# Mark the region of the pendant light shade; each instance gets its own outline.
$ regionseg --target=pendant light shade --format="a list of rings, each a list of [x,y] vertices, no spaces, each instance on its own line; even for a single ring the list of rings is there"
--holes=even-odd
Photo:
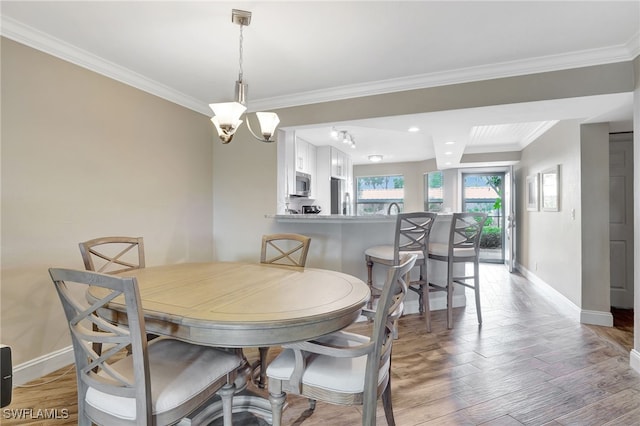
[[[225,103],[217,103],[209,104],[215,115],[211,119],[223,143],[229,143],[238,128],[243,122],[240,118],[247,108],[238,102],[227,102]]]
[[[243,80],[243,60],[242,56],[243,50],[243,41],[242,28],[249,25],[251,18],[251,12],[234,9],[232,11],[232,22],[240,26],[240,48],[239,63],[240,67],[238,79],[236,82],[236,101],[232,102],[216,103],[208,104],[213,111],[214,115],[211,119],[223,144],[227,144],[231,141],[236,131],[243,122],[241,119],[247,108],[245,102],[245,98],[247,87]],[[251,128],[248,118],[246,120],[247,127],[253,136],[257,139],[263,142],[273,142],[276,129],[279,122],[279,118],[277,114],[272,112],[257,112],[256,115],[259,123],[261,136],[256,135]]]
[[[257,112],[256,115],[258,119],[261,128],[261,132],[264,139],[270,140],[274,134],[277,127],[280,121],[278,115],[272,112]]]

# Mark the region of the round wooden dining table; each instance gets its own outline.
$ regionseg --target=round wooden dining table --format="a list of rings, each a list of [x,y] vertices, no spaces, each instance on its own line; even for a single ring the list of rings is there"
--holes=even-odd
[[[276,346],[296,341],[309,340],[344,328],[356,321],[370,297],[370,291],[365,282],[353,276],[330,270],[294,267],[255,263],[227,262],[210,262],[206,263],[189,263],[150,267],[122,272],[118,276],[135,277],[138,283],[147,333],[169,336],[192,343],[229,348]],[[269,424],[271,419],[271,408],[268,400],[244,389],[233,398],[234,413],[244,411],[257,415]],[[184,424],[201,425],[211,424],[222,416],[222,406],[217,397],[184,420]],[[123,303],[116,298],[99,314],[109,321],[122,322]],[[106,296],[104,289],[90,287],[87,296],[89,300]],[[239,378],[236,382],[242,390],[246,385],[246,379]]]
[[[135,277],[138,281],[147,332],[176,338],[193,343],[230,348],[272,346],[295,341],[308,340],[346,327],[356,320],[370,296],[368,286],[360,279],[340,272],[311,268],[301,268],[255,263],[225,262],[189,263],[149,267],[120,273],[119,276]],[[119,310],[118,299],[110,304],[110,312],[100,313],[116,321]],[[91,288],[88,296],[100,296],[101,289]]]

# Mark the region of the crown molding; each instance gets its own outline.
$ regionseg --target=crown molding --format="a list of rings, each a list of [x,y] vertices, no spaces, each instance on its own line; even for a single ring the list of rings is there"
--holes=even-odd
[[[625,44],[606,48],[588,50],[562,55],[556,55],[454,70],[362,83],[275,97],[251,100],[250,111],[275,109],[375,95],[500,78],[605,64],[632,60],[640,54],[640,31]],[[102,58],[3,15],[1,18],[0,35],[131,86],[190,109],[206,115],[212,114],[206,103]]]
[[[251,99],[251,110],[261,110],[282,108],[389,93],[449,85],[555,71],[629,61],[640,55],[640,31],[625,44],[604,48],[587,50],[566,54],[532,58],[519,61],[513,61],[434,73],[415,75],[401,78],[384,80],[337,87],[324,90],[318,90],[284,96],[260,99]]]
[[[203,114],[210,115],[210,110],[203,102],[130,70],[47,34],[4,15],[1,18],[0,32],[2,36],[100,74],[115,80]]]

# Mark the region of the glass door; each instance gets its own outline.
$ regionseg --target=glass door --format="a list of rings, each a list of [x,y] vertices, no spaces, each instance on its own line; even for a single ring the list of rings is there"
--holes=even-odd
[[[487,173],[462,173],[462,212],[484,212],[488,216],[484,226],[480,244],[480,262],[501,263],[505,262],[505,207],[503,201],[504,196],[505,172],[489,172]]]

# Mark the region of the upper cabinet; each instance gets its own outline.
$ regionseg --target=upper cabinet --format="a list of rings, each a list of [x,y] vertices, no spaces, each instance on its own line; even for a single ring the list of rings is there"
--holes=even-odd
[[[347,177],[350,161],[350,156],[343,152],[337,149],[332,147],[331,150],[331,177],[346,179]]]
[[[305,141],[299,138],[296,138],[295,145],[295,170],[301,172],[309,174],[312,176],[316,174],[316,146]]]

